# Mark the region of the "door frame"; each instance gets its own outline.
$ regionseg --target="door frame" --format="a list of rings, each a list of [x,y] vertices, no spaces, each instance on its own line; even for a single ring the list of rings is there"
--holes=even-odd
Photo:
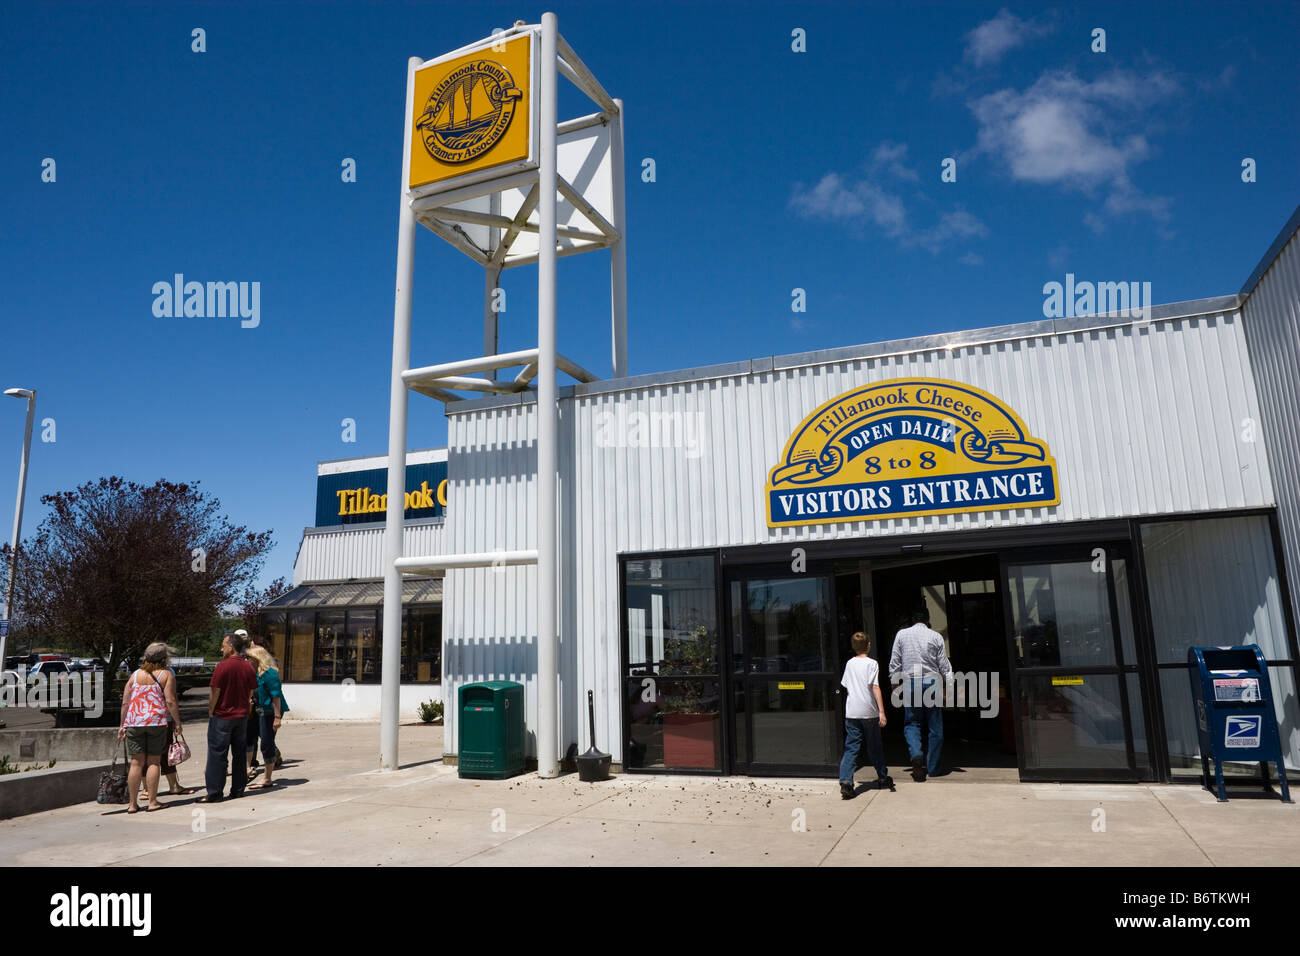
[[[1117,555],[1127,561],[1126,584],[1129,589],[1129,611],[1136,658],[1142,658],[1137,620],[1139,612],[1135,603],[1132,543],[1127,537],[1092,542],[1000,550],[999,555],[1000,587],[1004,588],[1003,613],[1010,675],[1008,704],[1012,707],[1019,777],[1022,782],[1110,781],[1115,782],[1138,782],[1145,779],[1136,762],[1132,715],[1129,704],[1128,681],[1138,680],[1140,700],[1145,701],[1140,661],[1127,662],[1124,656],[1112,561]],[[1096,559],[1095,549],[1102,549],[1105,565],[1108,605],[1115,664],[1082,666],[1056,665],[1019,666],[1014,640],[1013,594],[1008,573],[1008,567],[1038,561],[1045,564],[1064,563],[1090,563]],[[1127,767],[1026,768],[1027,751],[1019,710],[1021,677],[1075,676],[1074,675],[1117,676],[1121,709]]]
[[[752,580],[825,578],[828,588],[828,622],[832,652],[840,651],[835,573],[833,560],[809,561],[803,572],[792,572],[789,562],[723,566],[720,582],[723,628],[725,632],[722,654],[725,735],[723,761],[726,772],[755,776],[776,776],[825,778],[838,772],[838,763],[823,766],[770,764],[753,761],[753,710],[751,697],[752,671],[738,671],[734,653],[732,585],[739,582],[743,602],[747,583]],[[826,682],[828,687],[826,716],[837,752],[843,751],[843,697],[838,671],[833,670],[818,672],[760,672],[764,680],[786,677]],[[738,754],[738,742],[732,730],[738,715],[735,704],[737,691],[745,694],[745,755]],[[742,657],[748,656],[750,634],[747,614],[739,615],[741,630],[740,640]]]

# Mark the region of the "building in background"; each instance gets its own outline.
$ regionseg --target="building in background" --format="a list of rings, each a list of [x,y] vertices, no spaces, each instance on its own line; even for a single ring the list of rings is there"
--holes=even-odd
[[[262,611],[261,625],[280,664],[292,715],[297,718],[377,720],[379,705],[383,580],[381,557],[387,478],[386,455],[320,462],[317,467],[315,526],[305,529],[294,565],[293,588]],[[404,717],[414,717],[419,702],[441,699],[442,579],[425,577],[404,582],[401,684],[401,710]],[[447,452],[443,448],[408,452],[404,532],[408,552],[441,553],[446,501]]]

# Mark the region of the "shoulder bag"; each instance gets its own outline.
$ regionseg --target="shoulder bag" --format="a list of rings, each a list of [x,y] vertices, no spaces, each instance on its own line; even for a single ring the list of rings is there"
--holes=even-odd
[[[97,802],[101,804],[123,804],[129,802],[127,791],[127,766],[126,743],[123,739],[122,746],[123,767],[119,773],[117,766],[117,756],[115,755],[109,769],[100,773],[98,786]]]

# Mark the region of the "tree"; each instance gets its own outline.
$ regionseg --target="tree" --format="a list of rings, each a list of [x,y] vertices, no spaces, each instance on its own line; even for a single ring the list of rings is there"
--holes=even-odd
[[[110,677],[122,660],[135,662],[148,644],[206,631],[222,608],[235,603],[258,575],[272,544],[270,531],[251,532],[220,514],[220,502],[199,491],[198,484],[178,484],[162,480],[148,487],[115,476],[84,484],[73,491],[41,496],[50,511],[33,538],[22,544],[16,604],[26,624],[44,639],[83,646],[108,661]]]
[[[251,584],[246,587],[237,609],[237,613],[242,623],[242,627],[253,635],[261,634],[260,610],[289,590],[289,585],[284,577],[279,577],[264,589],[258,589]]]

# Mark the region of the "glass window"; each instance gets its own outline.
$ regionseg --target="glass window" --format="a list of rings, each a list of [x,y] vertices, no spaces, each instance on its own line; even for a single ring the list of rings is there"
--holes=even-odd
[[[1111,563],[1114,584],[1124,667],[1134,667],[1137,663],[1133,624],[1130,603],[1130,583],[1128,577],[1126,560],[1122,558],[1114,558]]]
[[[440,606],[413,606],[404,609],[402,647],[402,682],[436,683],[441,681],[441,647],[442,639]]]
[[[342,642],[348,672],[338,679],[349,677],[358,683],[379,683],[381,679],[380,656],[380,644],[378,637],[375,609],[348,610]]]
[[[825,766],[838,763],[840,756],[835,722],[838,718],[831,682],[822,681],[793,681],[760,677],[750,683],[750,700],[753,728],[753,763],[783,766]]]
[[[698,676],[718,674],[718,653],[714,564],[712,555],[700,557],[666,558],[628,562],[626,574],[627,603],[628,663],[633,669],[662,668],[665,673]]]
[[[355,667],[351,649],[344,639],[346,613],[341,610],[323,610],[317,613],[314,663],[312,680],[323,682],[340,682],[351,675]]]
[[[747,609],[750,630],[749,659],[750,671],[775,672],[816,672],[833,670],[837,665],[831,645],[831,624],[829,610],[829,579],[825,577],[811,577],[804,579],[752,580],[747,583]]]
[[[719,643],[713,554],[628,561],[625,566],[626,605],[625,609],[627,670],[625,677],[624,706],[629,725],[625,749],[625,767],[634,768],[720,770],[722,757]]]
[[[1200,771],[1199,746],[1186,660],[1190,646],[1259,645],[1268,663],[1287,766],[1300,765],[1300,733],[1286,711],[1294,680],[1270,525],[1265,516],[1240,516],[1208,519],[1145,523],[1141,529],[1157,658],[1162,667],[1160,673],[1163,706],[1172,769]]]
[[[1271,532],[1265,516],[1250,516],[1143,524],[1141,532],[1158,660],[1162,663],[1186,663],[1188,646],[1258,644],[1267,660],[1290,660]]]
[[[1111,619],[1107,576],[1092,569],[1091,561],[1014,565],[1009,567],[1010,600],[1012,604],[1014,636],[1018,666],[1108,666],[1116,663]]]
[[[289,640],[286,669],[287,681],[306,682],[313,680],[313,665],[315,625],[315,611],[294,611],[289,614]]]
[[[1018,681],[1026,769],[1084,769],[1127,768],[1128,761],[1118,676],[1113,674],[1091,674],[1077,677],[1021,676]]]
[[[287,675],[287,660],[286,653],[287,645],[286,636],[287,616],[285,611],[266,611],[259,616],[261,633],[266,639],[271,652],[278,663],[281,670]]]

